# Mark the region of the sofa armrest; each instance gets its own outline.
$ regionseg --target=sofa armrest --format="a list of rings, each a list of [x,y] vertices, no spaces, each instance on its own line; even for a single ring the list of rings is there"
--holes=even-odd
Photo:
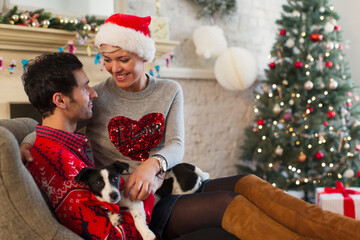
[[[15,128],[11,129],[18,134],[19,138],[15,138],[14,134],[7,129],[0,126],[0,226],[2,239],[44,239],[48,240],[52,239],[61,240],[70,239],[78,240],[83,239],[60,224],[53,216],[32,177],[20,159],[19,140],[24,134]],[[24,130],[29,131],[34,127],[30,124],[31,126]]]
[[[36,130],[35,129],[35,128],[38,123],[37,121],[31,118],[17,118],[13,119],[0,119],[0,125],[10,131],[15,137],[18,143],[19,145],[25,137],[29,134]]]

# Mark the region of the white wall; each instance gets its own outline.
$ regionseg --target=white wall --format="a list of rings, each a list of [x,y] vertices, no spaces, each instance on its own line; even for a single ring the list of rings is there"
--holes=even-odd
[[[30,0],[26,1],[22,0],[9,0],[10,7],[14,5],[20,6],[20,9],[24,10],[37,9],[43,8],[47,11],[53,12],[54,14],[59,13],[71,12],[71,14],[74,13],[81,15],[85,15],[108,16],[114,12],[114,0],[100,0],[102,1],[96,0]]]
[[[353,80],[360,86],[360,68],[358,63],[360,55],[360,33],[359,29],[360,25],[360,16],[359,12],[360,8],[360,0],[332,0],[334,7],[334,11],[338,13],[340,17],[339,23],[342,29],[343,39],[349,43],[349,47],[344,49],[346,55],[345,59],[349,64],[352,75]]]

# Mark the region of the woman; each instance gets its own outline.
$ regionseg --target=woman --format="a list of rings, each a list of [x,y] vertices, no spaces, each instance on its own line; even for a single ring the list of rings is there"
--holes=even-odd
[[[132,199],[144,200],[161,186],[163,172],[182,161],[184,150],[183,94],[180,85],[174,81],[155,78],[144,73],[144,63],[153,61],[155,53],[155,45],[149,34],[150,17],[140,17],[122,14],[114,14],[105,21],[96,36],[95,43],[104,58],[106,70],[110,73],[111,77],[94,87],[100,97],[94,102],[93,117],[86,125],[86,135],[90,138],[94,157],[96,164],[108,164],[113,161],[125,161],[131,165],[131,173],[125,183],[125,194]],[[360,233],[360,225],[359,221],[324,211],[317,207],[290,196],[262,180],[252,175],[240,175],[206,181],[196,194],[171,196],[162,199],[154,208],[150,226],[159,239],[171,239],[196,230],[211,227],[221,227],[241,239],[355,239]]]

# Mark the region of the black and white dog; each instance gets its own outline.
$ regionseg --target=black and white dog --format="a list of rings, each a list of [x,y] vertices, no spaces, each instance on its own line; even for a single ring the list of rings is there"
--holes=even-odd
[[[95,168],[83,168],[75,178],[76,182],[82,182],[89,187],[90,191],[95,195],[98,200],[111,203],[117,203],[121,207],[126,207],[133,217],[135,225],[144,240],[150,240],[157,239],[153,232],[149,229],[146,223],[146,217],[143,202],[141,201],[131,201],[130,199],[123,196],[123,191],[119,192],[120,180],[121,174],[129,169],[128,163],[116,162],[106,166]],[[209,178],[209,174],[201,170],[195,166],[187,163],[181,163],[166,172],[165,178],[162,186],[157,191],[155,195],[159,199],[172,194],[188,194],[193,193],[199,189],[202,183],[202,181]],[[120,225],[122,220],[119,214],[105,210],[111,222],[115,226]]]

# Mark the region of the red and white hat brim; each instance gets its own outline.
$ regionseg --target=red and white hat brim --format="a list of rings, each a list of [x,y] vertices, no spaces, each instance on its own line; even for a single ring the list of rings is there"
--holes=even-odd
[[[126,28],[112,23],[104,23],[100,28],[98,32],[95,37],[95,46],[99,48],[104,44],[112,46],[119,47],[124,50],[136,54],[147,62],[152,62],[155,56],[156,49],[155,46],[155,41],[149,37],[146,36],[142,33],[130,28]]]

